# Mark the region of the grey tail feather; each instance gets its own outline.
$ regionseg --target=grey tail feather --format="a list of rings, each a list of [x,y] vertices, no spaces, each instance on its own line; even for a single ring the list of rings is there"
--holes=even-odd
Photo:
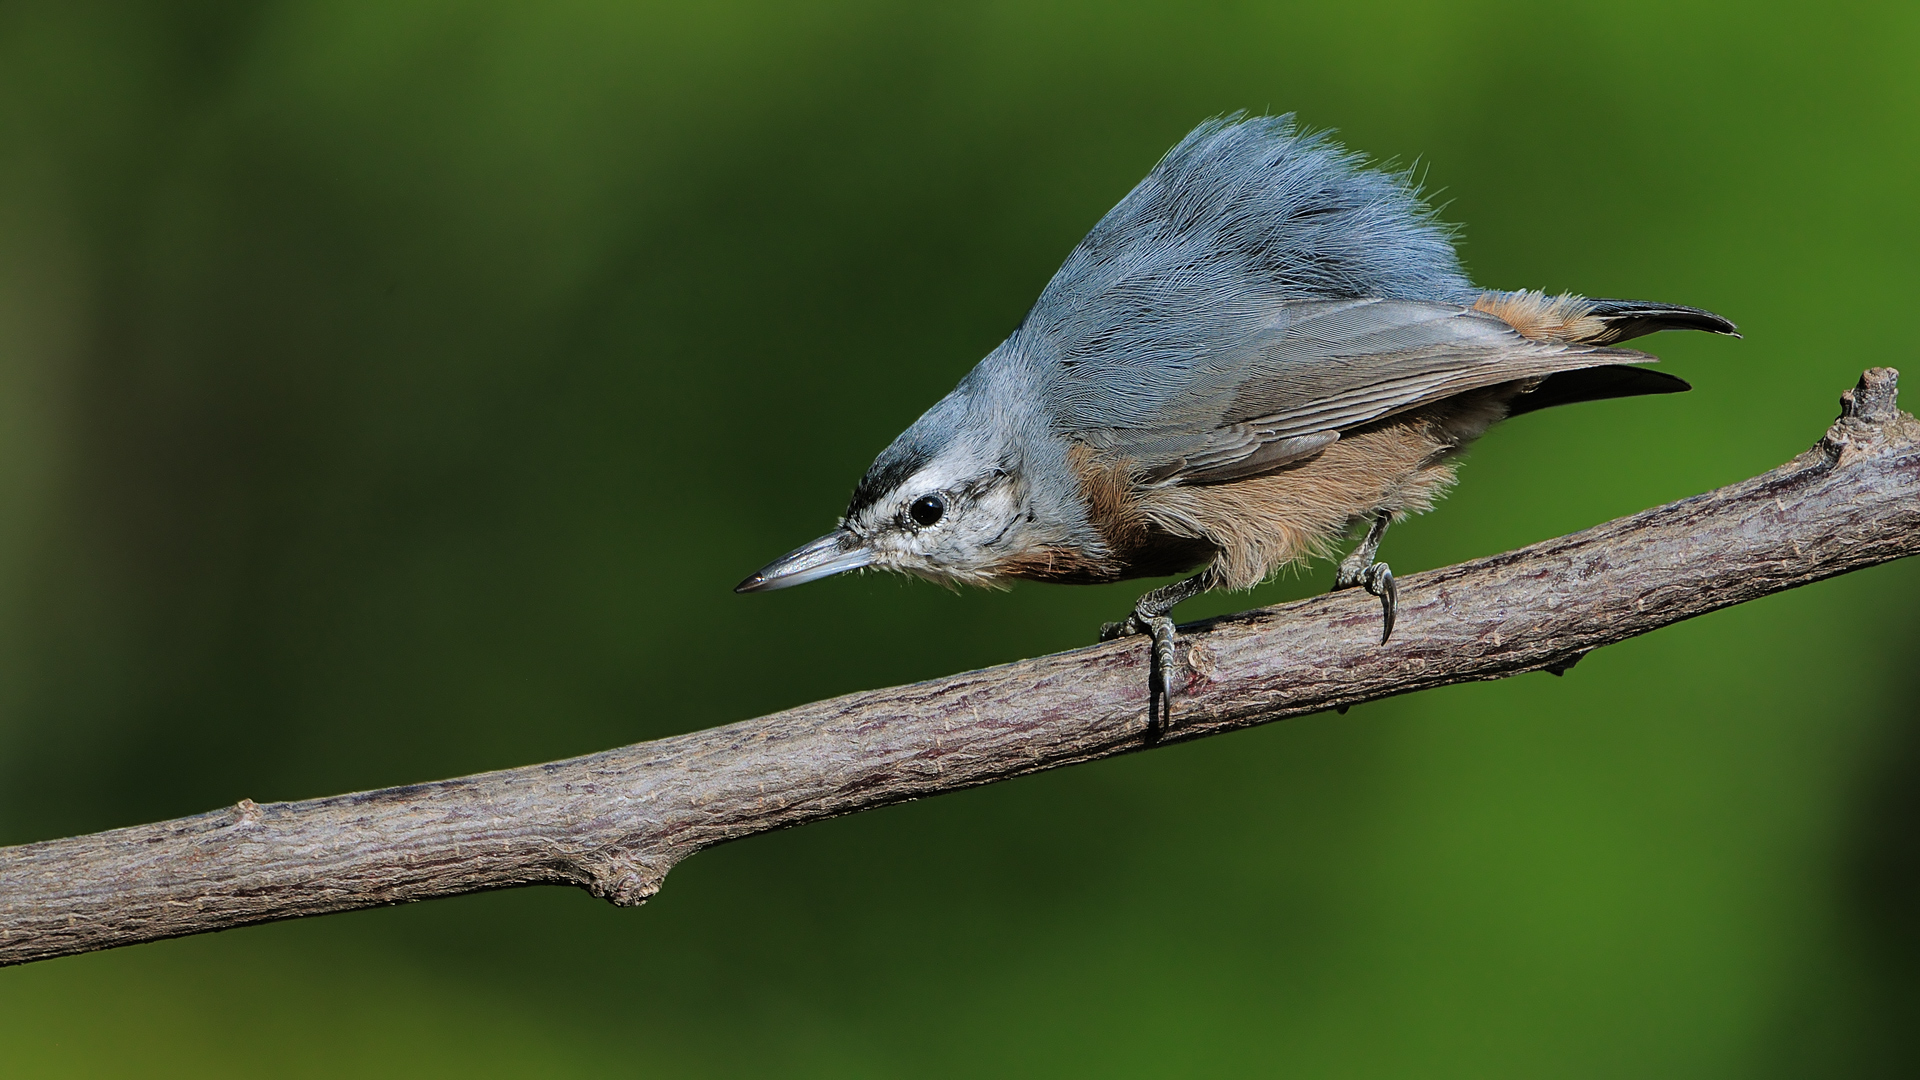
[[[1588,300],[1592,306],[1588,314],[1603,321],[1607,327],[1606,335],[1593,341],[1598,344],[1610,344],[1665,330],[1697,330],[1739,338],[1736,325],[1723,317],[1703,309],[1655,302],[1611,299]]]
[[[1547,377],[1532,391],[1518,395],[1508,403],[1508,416],[1514,416],[1560,405],[1622,397],[1683,392],[1692,388],[1684,379],[1652,369],[1627,365],[1606,365],[1556,373]]]

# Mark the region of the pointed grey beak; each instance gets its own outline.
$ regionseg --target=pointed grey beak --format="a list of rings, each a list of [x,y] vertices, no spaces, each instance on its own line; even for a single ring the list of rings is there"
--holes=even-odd
[[[853,533],[841,528],[800,548],[765,567],[736,586],[735,593],[769,591],[802,584],[869,565],[874,555]]]

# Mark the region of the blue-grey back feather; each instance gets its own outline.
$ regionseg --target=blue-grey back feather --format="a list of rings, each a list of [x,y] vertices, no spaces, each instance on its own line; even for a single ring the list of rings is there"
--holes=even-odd
[[[1077,246],[1043,292],[1010,343],[1032,361],[1053,369],[1054,406],[1069,424],[1124,427],[1150,421],[1165,396],[1187,391],[1186,377],[1207,355],[1232,349],[1267,324],[1274,305],[1285,301],[1372,297],[1469,303],[1477,293],[1460,268],[1447,228],[1438,222],[1407,175],[1374,169],[1323,133],[1302,132],[1290,116],[1209,120],[1183,139]]]

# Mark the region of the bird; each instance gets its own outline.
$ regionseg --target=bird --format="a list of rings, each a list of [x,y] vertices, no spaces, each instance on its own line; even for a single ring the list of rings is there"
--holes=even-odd
[[[835,529],[746,577],[736,592],[769,591],[872,567],[955,585],[1002,587],[1015,580],[1089,584],[1197,573],[1143,594],[1124,618],[1101,628],[1102,641],[1139,634],[1149,639],[1148,722],[1170,724],[1178,637],[1170,614],[1177,604],[1209,590],[1245,590],[1310,559],[1335,559],[1343,538],[1359,537],[1336,567],[1335,589],[1361,588],[1380,600],[1383,646],[1394,632],[1399,597],[1391,566],[1377,556],[1389,525],[1432,508],[1454,483],[1460,453],[1498,421],[1557,405],[1690,390],[1685,380],[1643,366],[1656,358],[1618,343],[1667,329],[1739,336],[1732,321],[1694,306],[1474,286],[1456,253],[1456,230],[1439,219],[1411,171],[1377,164],[1293,117],[1232,114],[1204,121],[1187,135],[1076,245],[1012,333],[884,449],[860,479]]]

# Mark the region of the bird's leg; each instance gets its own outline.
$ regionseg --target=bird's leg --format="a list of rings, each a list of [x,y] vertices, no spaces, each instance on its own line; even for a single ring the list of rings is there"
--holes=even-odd
[[[1174,623],[1169,613],[1177,604],[1209,589],[1213,585],[1209,569],[1194,576],[1149,592],[1138,599],[1131,614],[1124,621],[1104,624],[1100,635],[1102,641],[1135,634],[1151,635],[1152,645],[1149,684],[1149,723],[1156,721],[1154,706],[1156,698],[1160,705],[1158,720],[1163,730],[1171,715],[1172,673],[1176,660]]]
[[[1336,573],[1335,590],[1360,586],[1381,600],[1384,621],[1381,644],[1388,640],[1394,628],[1397,611],[1397,588],[1389,565],[1375,560],[1379,545],[1391,520],[1391,512],[1384,510],[1376,511],[1365,537],[1340,564]]]

